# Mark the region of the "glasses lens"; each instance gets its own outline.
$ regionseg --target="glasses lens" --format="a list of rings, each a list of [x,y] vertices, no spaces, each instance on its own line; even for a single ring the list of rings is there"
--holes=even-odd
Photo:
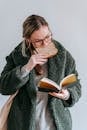
[[[46,36],[44,40],[47,42],[50,42],[52,38],[52,34],[48,36]]]

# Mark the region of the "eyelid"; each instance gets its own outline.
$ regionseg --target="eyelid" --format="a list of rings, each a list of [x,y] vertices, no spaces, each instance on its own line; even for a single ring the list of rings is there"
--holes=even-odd
[[[50,37],[52,35],[49,35],[44,38],[44,39]]]

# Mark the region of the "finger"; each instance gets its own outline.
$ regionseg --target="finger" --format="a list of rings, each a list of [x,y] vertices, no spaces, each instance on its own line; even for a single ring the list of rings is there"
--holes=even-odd
[[[47,61],[47,59],[37,59],[36,62],[38,64],[46,63]]]
[[[49,92],[50,95],[57,97],[58,93],[53,92]]]
[[[46,61],[42,62],[44,61],[41,61],[37,62],[37,64],[42,65],[46,63]]]
[[[51,95],[58,98],[63,99],[64,95],[65,94],[59,93],[54,92],[52,93],[48,93]]]
[[[35,55],[38,59],[40,56],[40,58],[44,58],[48,57],[44,54],[35,54],[34,57]]]
[[[70,95],[71,94],[67,91],[69,90],[63,90],[62,92],[58,93],[52,92],[54,93],[48,93],[53,96],[64,100],[68,100]]]
[[[63,94],[62,93],[50,92],[49,94],[56,96],[62,96]]]

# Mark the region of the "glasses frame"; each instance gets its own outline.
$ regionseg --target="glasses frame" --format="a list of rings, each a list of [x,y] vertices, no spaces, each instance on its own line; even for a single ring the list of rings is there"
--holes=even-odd
[[[44,39],[37,40],[35,41],[31,41],[31,45],[32,43],[34,47],[35,46],[37,48],[44,45],[44,42],[46,42],[50,43],[52,40],[52,33],[48,34],[47,37],[46,35]]]

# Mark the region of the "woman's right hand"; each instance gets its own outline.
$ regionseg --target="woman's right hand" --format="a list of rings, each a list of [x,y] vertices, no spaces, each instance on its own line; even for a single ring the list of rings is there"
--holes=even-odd
[[[40,54],[33,54],[26,65],[24,67],[29,71],[31,71],[37,64],[42,65],[46,63],[48,59],[44,57],[46,57],[46,55]]]

